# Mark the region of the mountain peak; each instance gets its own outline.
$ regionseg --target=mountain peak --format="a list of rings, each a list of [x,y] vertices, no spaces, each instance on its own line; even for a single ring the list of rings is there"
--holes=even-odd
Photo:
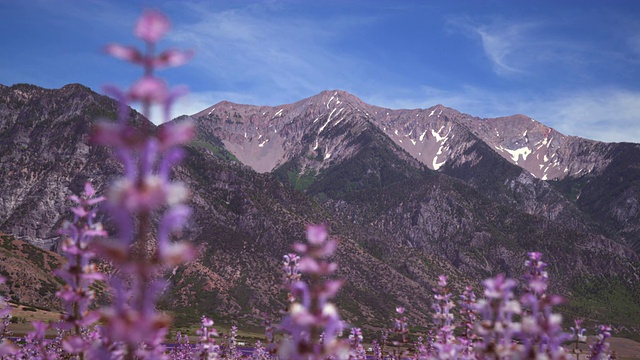
[[[78,83],[70,83],[72,84],[68,84],[60,88],[60,90],[67,91],[74,91],[78,90],[83,91],[92,91],[90,88]]]
[[[346,91],[334,89],[335,90],[325,90],[316,95],[303,100],[301,101],[308,103],[321,104],[328,108],[340,106],[340,104],[350,104],[356,107],[363,108],[369,106],[361,100],[361,99],[354,95]]]

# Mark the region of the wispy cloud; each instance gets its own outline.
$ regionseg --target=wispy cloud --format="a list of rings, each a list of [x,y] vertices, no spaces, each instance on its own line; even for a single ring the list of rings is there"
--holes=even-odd
[[[524,19],[508,20],[496,18],[486,21],[478,21],[467,16],[463,17],[452,17],[447,20],[451,30],[459,31],[468,36],[479,41],[486,56],[496,74],[503,76],[522,74],[534,74],[537,66],[558,66],[569,65],[573,66],[585,61],[585,53],[591,51],[578,40],[569,38],[562,38],[553,31],[554,24],[550,21],[533,19]]]
[[[585,91],[569,94],[538,103],[534,109],[531,103],[529,113],[544,123],[550,123],[560,131],[570,135],[575,135],[603,141],[613,141],[640,142],[640,92],[614,88]]]
[[[200,69],[202,76],[209,79],[212,88],[232,92],[241,89],[261,95],[263,101],[269,101],[274,93],[286,94],[288,101],[307,96],[324,89],[340,87],[357,81],[358,69],[368,65],[360,59],[355,59],[344,53],[334,42],[342,40],[350,28],[362,25],[368,19],[355,17],[345,18],[340,17],[320,18],[296,17],[288,13],[284,17],[276,8],[261,4],[223,11],[212,9],[203,3],[189,3],[188,7],[198,17],[194,23],[181,25],[172,36],[175,42],[191,44],[197,48],[197,56],[192,63]]]

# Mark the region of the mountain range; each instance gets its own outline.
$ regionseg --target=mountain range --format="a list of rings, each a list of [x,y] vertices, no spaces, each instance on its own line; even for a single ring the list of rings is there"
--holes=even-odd
[[[344,318],[369,330],[388,325],[396,306],[404,306],[413,325],[426,325],[430,319],[431,290],[441,272],[449,275],[456,292],[468,284],[479,289],[479,280],[502,273],[520,280],[527,251],[541,251],[549,265],[552,289],[569,300],[562,309],[568,319],[577,316],[611,323],[632,336],[640,335],[640,261],[639,254],[640,144],[605,143],[564,135],[524,115],[490,119],[474,117],[440,105],[425,109],[395,110],[369,105],[345,91],[333,90],[294,103],[273,107],[236,104],[224,101],[178,121],[190,118],[197,126],[197,137],[187,148],[188,158],[172,175],[189,184],[194,215],[184,236],[199,246],[198,259],[173,270],[161,304],[175,312],[178,323],[196,322],[202,313],[224,322],[238,321],[246,326],[259,325],[262,311],[275,314],[286,305],[284,291],[280,286],[280,261],[293,242],[303,240],[305,223],[326,223],[341,245],[335,259],[346,282],[337,299]],[[115,118],[117,103],[81,85],[72,84],[59,89],[45,89],[32,85],[0,86],[0,170],[4,180],[0,185],[0,231],[13,239],[56,250],[57,230],[69,214],[67,196],[78,191],[89,178],[101,193],[121,169],[106,149],[93,146],[88,141],[93,122],[99,118]],[[0,267],[11,280],[0,289],[20,301],[43,305],[14,280],[29,267],[7,269]],[[132,122],[156,128],[131,109]],[[44,291],[36,280],[29,286],[33,292]]]

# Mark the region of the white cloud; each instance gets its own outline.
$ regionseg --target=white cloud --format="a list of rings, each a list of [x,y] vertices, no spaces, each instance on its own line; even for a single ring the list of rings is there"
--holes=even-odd
[[[584,55],[597,50],[591,49],[575,38],[562,38],[559,31],[554,31],[555,24],[549,21],[525,19],[520,18],[512,21],[496,18],[490,21],[482,22],[475,21],[468,17],[449,18],[448,23],[454,30],[458,30],[470,37],[478,40],[495,73],[502,76],[507,76],[521,74],[536,74],[537,66],[554,67],[573,66],[585,63],[589,57]]]
[[[512,63],[513,55],[519,51],[518,47],[522,46],[522,38],[523,26],[519,25],[496,31],[496,28],[484,27],[479,27],[474,30],[480,36],[485,53],[493,63],[496,73],[503,73],[522,72],[522,69],[517,68],[518,65]]]
[[[640,143],[640,92],[620,89],[599,89],[578,93],[570,94],[538,104],[539,108],[530,110],[530,115],[544,123],[544,118],[560,131],[569,135],[576,135],[601,141],[616,142],[624,141]]]
[[[170,38],[181,45],[188,44],[196,47],[197,54],[192,63],[213,86],[223,83],[227,92],[241,89],[260,95],[264,99],[273,98],[272,93],[285,93],[292,102],[295,97],[301,98],[328,88],[335,88],[358,79],[359,69],[367,65],[365,60],[352,58],[340,52],[335,42],[344,38],[350,29],[367,23],[369,19],[356,17],[300,18],[279,14],[278,9],[261,4],[238,9],[221,11],[210,9],[205,3],[188,3],[189,11],[197,17],[196,22],[179,24]]]

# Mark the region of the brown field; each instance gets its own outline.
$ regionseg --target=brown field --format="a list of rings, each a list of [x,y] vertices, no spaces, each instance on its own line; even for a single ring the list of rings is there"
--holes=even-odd
[[[29,306],[21,305],[17,305],[13,303],[10,303],[12,309],[11,316],[19,321],[16,323],[12,323],[9,325],[9,329],[13,334],[15,336],[23,336],[34,328],[31,324],[32,321],[43,321],[45,322],[56,321],[60,319],[60,313],[38,309]],[[46,333],[54,336],[55,332],[50,330]]]

